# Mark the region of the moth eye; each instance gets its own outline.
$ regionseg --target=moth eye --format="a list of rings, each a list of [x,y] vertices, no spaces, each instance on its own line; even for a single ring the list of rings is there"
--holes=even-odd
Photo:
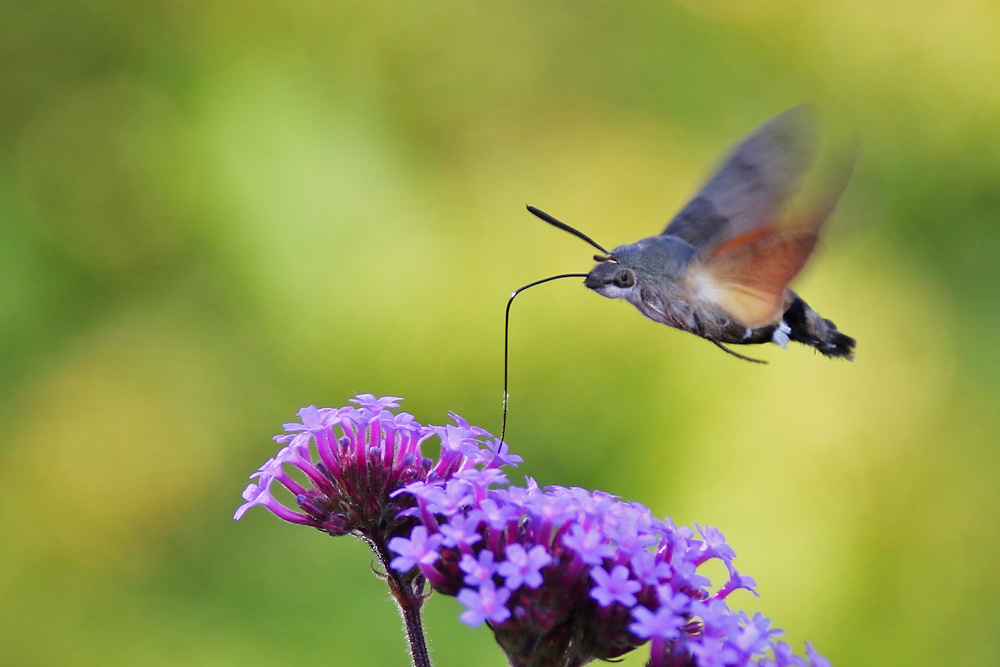
[[[633,286],[635,283],[635,278],[633,272],[626,269],[615,276],[612,283],[621,288],[625,288]]]

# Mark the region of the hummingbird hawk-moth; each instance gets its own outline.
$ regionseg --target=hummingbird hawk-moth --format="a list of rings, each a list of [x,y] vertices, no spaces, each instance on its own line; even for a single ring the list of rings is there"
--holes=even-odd
[[[628,301],[650,319],[703,337],[731,354],[754,362],[724,346],[774,342],[784,348],[790,340],[815,348],[825,356],[852,360],[856,341],[838,331],[835,323],[821,317],[787,285],[806,264],[818,241],[820,229],[836,204],[847,178],[804,213],[785,220],[785,209],[791,197],[796,194],[816,152],[811,110],[801,105],[778,115],[744,138],[697,194],[658,235],[607,251],[587,236],[529,205],[529,210],[538,217],[587,241],[603,253],[593,257],[598,263],[585,276],[584,285],[605,297]]]
[[[744,138],[690,202],[671,220],[662,233],[608,251],[587,235],[530,205],[528,210],[541,219],[584,240],[601,252],[589,273],[561,274],[530,283],[514,292],[506,305],[503,434],[506,426],[507,388],[507,334],[512,300],[524,289],[560,278],[583,277],[585,286],[608,298],[627,300],[650,319],[703,337],[731,355],[747,361],[766,363],[731,350],[725,346],[774,343],[784,348],[790,340],[812,347],[827,357],[853,360],[856,341],[838,330],[836,325],[818,314],[788,286],[808,260],[818,242],[821,227],[831,213],[847,181],[848,171],[803,213],[789,217],[785,212],[790,199],[797,193],[817,151],[811,111],[803,105],[777,115]]]

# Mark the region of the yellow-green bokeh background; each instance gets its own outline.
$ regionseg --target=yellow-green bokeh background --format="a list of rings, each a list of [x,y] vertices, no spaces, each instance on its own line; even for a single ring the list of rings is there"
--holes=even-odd
[[[772,115],[805,100],[818,106],[830,136],[857,136],[862,149],[853,180],[817,256],[795,285],[816,308],[860,340],[856,363],[830,362],[803,348],[752,350],[772,364],[747,365],[565,280],[525,294],[512,311],[510,444],[540,483],[600,488],[647,504],[658,514],[720,526],[764,597],[732,600],[770,615],[796,646],[809,639],[838,666],[1000,664],[1000,455],[998,445],[1000,286],[1000,6],[991,0],[806,3],[795,1],[568,2],[74,1],[7,0],[0,7],[0,661],[12,665],[405,665],[397,618],[362,544],[281,523],[260,509],[233,523],[246,477],[276,449],[269,439],[303,404],[339,405],[356,392],[400,395],[421,422],[442,423],[450,409],[487,428],[499,430],[503,305],[511,289],[548,274],[589,269],[591,249],[530,217],[522,206],[536,204],[612,246],[658,232],[736,138]],[[433,598],[426,622],[437,665],[503,665],[487,629],[460,626],[454,599]]]

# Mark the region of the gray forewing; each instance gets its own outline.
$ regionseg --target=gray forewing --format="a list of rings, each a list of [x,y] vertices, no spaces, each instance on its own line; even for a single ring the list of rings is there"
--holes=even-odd
[[[673,219],[662,234],[679,236],[699,249],[714,246],[741,235],[769,222],[799,189],[802,179],[812,162],[816,151],[815,120],[809,106],[797,106],[773,118],[746,137],[723,162],[722,167],[712,176],[695,197]]]

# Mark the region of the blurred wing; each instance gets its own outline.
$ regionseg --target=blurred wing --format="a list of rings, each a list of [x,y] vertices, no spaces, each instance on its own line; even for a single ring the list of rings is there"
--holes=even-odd
[[[787,201],[799,188],[803,176],[814,159],[816,147],[814,117],[808,106],[797,106],[775,117],[747,136],[725,160],[722,167],[708,181],[694,199],[675,216],[663,233],[681,237],[700,250],[705,250],[750,232],[773,221]]]
[[[742,325],[752,329],[777,322],[784,312],[786,287],[806,263],[818,240],[818,233],[810,228],[780,232],[772,227],[754,230],[723,245],[704,257],[694,260],[685,278],[686,285],[695,299],[713,303]]]

